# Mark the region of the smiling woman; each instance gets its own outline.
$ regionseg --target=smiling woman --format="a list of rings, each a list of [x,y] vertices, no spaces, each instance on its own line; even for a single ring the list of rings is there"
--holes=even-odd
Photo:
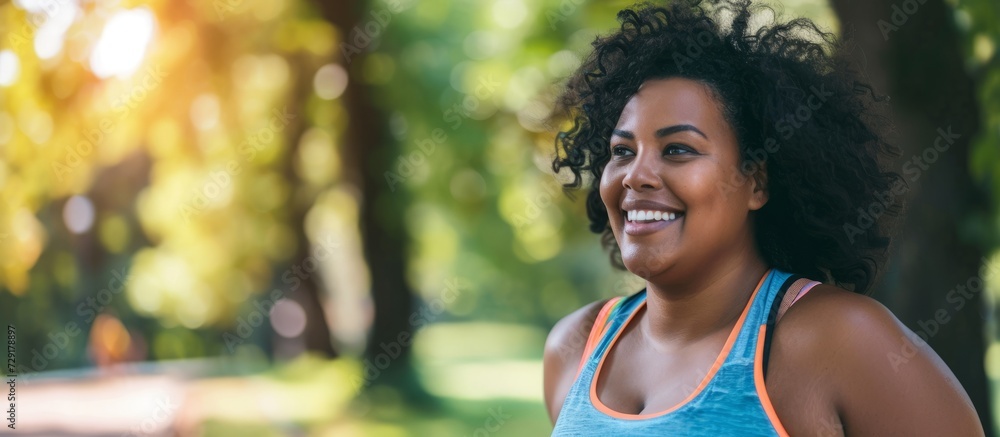
[[[573,127],[558,136],[554,171],[568,169],[575,177],[569,189],[590,185],[587,206],[592,232],[601,233],[615,264],[645,279],[647,287],[631,295],[595,302],[563,318],[548,335],[545,356],[545,397],[556,435],[604,434],[717,435],[983,435],[983,428],[966,393],[939,357],[878,302],[865,296],[885,259],[893,217],[902,205],[882,200],[902,183],[897,175],[883,170],[891,155],[877,96],[849,69],[842,44],[804,18],[752,29],[760,9],[747,1],[723,1],[709,5],[682,2],[665,7],[646,6],[619,12],[620,31],[594,41],[595,50],[571,78],[560,102]],[[880,206],[870,226],[857,226],[857,210],[869,211]],[[891,358],[909,350],[905,362]]]

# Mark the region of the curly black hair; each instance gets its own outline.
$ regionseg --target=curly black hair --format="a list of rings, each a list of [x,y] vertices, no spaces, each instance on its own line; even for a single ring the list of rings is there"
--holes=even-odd
[[[564,192],[582,187],[586,175],[592,176],[586,205],[591,231],[601,234],[615,267],[625,269],[598,189],[604,167],[608,163],[610,135],[626,103],[646,80],[678,77],[697,81],[709,87],[739,141],[742,175],[757,178],[768,189],[769,201],[754,216],[754,231],[759,251],[770,266],[860,292],[868,292],[887,256],[893,222],[903,209],[899,192],[906,182],[885,167],[900,152],[887,140],[890,124],[884,113],[886,97],[877,95],[851,65],[848,45],[803,17],[780,23],[777,12],[748,0],[682,1],[663,6],[641,4],[617,13],[620,29],[593,42],[594,50],[569,79],[557,102],[556,118],[566,118],[572,127],[557,134],[553,170],[570,169],[574,180],[564,184]],[[772,23],[757,27],[754,23],[759,13],[768,11],[776,16]]]

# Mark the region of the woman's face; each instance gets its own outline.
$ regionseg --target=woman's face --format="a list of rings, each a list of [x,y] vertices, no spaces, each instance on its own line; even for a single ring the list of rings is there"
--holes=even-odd
[[[755,190],[754,178],[744,176],[739,171],[740,158],[736,137],[707,86],[695,81],[679,78],[648,80],[627,103],[610,139],[611,157],[602,174],[600,193],[609,215],[610,225],[620,247],[625,266],[632,272],[647,279],[669,271],[684,274],[697,272],[714,264],[736,261],[741,251],[754,250],[749,212],[761,208],[767,199],[765,190]]]

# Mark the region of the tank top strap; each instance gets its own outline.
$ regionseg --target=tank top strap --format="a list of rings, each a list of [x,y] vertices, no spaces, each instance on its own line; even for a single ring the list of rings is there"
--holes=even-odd
[[[590,362],[596,363],[601,357],[611,340],[622,327],[629,317],[645,299],[647,289],[643,289],[629,296],[618,296],[613,298],[606,303],[597,317],[588,337],[587,343],[578,366],[577,377],[579,377],[585,366]]]
[[[770,354],[770,350],[775,326],[780,319],[792,305],[804,296],[817,285],[822,283],[801,276],[792,274],[785,281],[781,288],[776,294],[770,306],[763,338],[757,341],[763,341],[761,363],[763,375],[766,375]]]
[[[617,296],[608,300],[602,307],[597,315],[588,335],[584,350],[578,365],[577,376],[578,376],[590,354],[596,346],[605,330],[608,321],[614,311],[624,298],[623,296]]]
[[[773,268],[764,275],[753,294],[747,314],[734,345],[726,361],[736,361],[744,363],[753,362],[761,327],[766,325],[773,309],[776,311],[774,304],[776,300],[780,303],[778,295],[790,285],[789,279],[794,278],[792,274]]]

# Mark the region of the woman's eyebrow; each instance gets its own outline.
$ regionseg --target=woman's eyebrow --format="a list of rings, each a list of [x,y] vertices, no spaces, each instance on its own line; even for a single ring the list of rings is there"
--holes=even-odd
[[[684,131],[690,131],[696,133],[706,139],[708,139],[707,135],[693,125],[687,124],[683,124],[679,125],[675,125],[661,128],[655,132],[655,136],[658,138],[666,137],[672,134]],[[613,135],[634,141],[635,136],[631,131],[615,129],[613,129]]]

